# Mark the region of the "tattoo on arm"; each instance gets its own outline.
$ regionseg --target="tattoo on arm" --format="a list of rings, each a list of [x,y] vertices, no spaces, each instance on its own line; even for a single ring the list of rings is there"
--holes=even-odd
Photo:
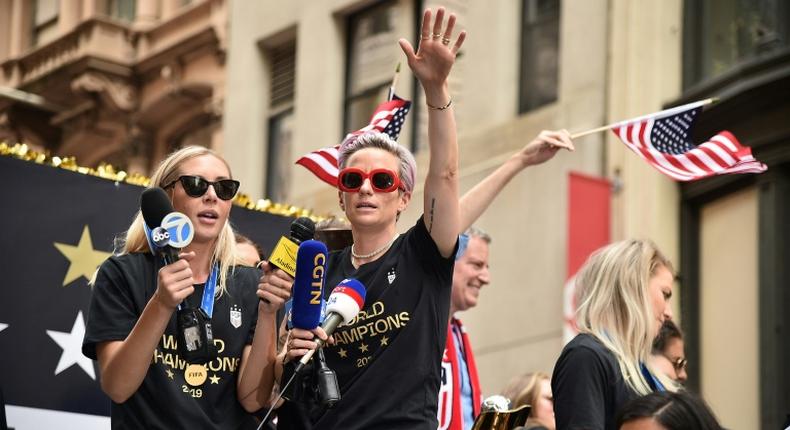
[[[429,233],[429,235],[432,231],[432,228],[434,220],[435,198],[432,198],[431,201],[430,213],[430,217],[429,224],[427,229]]]

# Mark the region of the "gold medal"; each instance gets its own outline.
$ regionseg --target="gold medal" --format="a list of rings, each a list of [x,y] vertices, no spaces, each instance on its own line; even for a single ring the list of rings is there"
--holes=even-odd
[[[207,377],[207,371],[205,365],[193,364],[187,367],[184,374],[184,378],[187,383],[192,386],[197,386],[201,385],[206,381]]]

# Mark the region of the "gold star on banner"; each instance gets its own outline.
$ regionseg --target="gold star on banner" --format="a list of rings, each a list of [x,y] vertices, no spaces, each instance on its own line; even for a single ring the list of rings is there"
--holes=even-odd
[[[359,347],[361,353],[362,351],[363,353],[368,351],[368,347],[364,342],[362,343],[361,343]]]
[[[347,358],[347,352],[344,348],[340,348],[338,351],[339,356],[342,358]]]
[[[62,285],[66,286],[83,275],[88,281],[93,275],[99,265],[111,255],[111,253],[95,250],[93,247],[89,228],[86,224],[77,246],[63,243],[54,243],[54,245],[70,262],[68,270]]]
[[[211,384],[218,384],[220,379],[220,377],[216,376],[216,374],[210,377],[209,378],[211,382]]]
[[[170,369],[166,369],[166,371],[168,378],[172,379],[170,380],[174,379],[174,374]]]
[[[380,339],[381,345],[382,346],[387,346],[388,344],[388,337],[384,336]]]

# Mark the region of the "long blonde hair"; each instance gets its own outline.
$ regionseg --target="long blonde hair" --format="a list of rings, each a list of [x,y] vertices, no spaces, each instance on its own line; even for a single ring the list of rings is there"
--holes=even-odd
[[[224,163],[230,174],[230,167],[225,160],[212,150],[204,147],[194,146],[188,146],[172,153],[159,164],[152,175],[149,188],[158,187],[163,187],[177,179],[180,175],[179,167],[185,162],[194,158],[207,155],[212,156]],[[219,278],[215,297],[219,297],[226,291],[228,276],[239,259],[236,249],[235,233],[227,219],[215,243],[211,264],[218,262],[219,268]],[[150,252],[144,228],[144,220],[140,211],[138,211],[132,223],[124,235],[116,240],[116,248],[118,255],[133,253],[141,253]]]
[[[523,405],[535,405],[540,395],[541,381],[546,380],[550,380],[550,376],[543,372],[534,372],[520,375],[511,380],[503,390],[502,395],[511,401],[511,410]]]
[[[577,276],[577,324],[580,332],[592,335],[614,354],[626,384],[638,394],[645,395],[652,391],[640,368],[641,362],[648,366],[654,335],[652,328],[655,320],[649,297],[648,286],[650,280],[662,266],[673,272],[671,263],[652,241],[646,240],[626,240],[608,245],[592,254]],[[661,378],[658,372],[653,372],[668,390],[673,391],[677,388],[667,378]]]

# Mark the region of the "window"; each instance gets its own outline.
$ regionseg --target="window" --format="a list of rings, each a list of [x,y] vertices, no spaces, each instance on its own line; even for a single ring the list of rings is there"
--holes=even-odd
[[[268,198],[274,201],[285,201],[289,197],[290,183],[289,169],[292,164],[293,111],[296,53],[296,46],[295,41],[291,41],[269,50],[267,54],[271,64],[270,110],[271,114],[268,123],[268,138],[266,162],[265,193]]]
[[[132,22],[135,20],[136,10],[136,0],[101,0],[104,2],[103,9],[108,17],[121,21]]]
[[[40,46],[55,39],[58,35],[58,26],[59,4],[59,0],[36,0],[33,4],[33,33],[32,38],[33,46]]]
[[[705,80],[719,76],[736,66],[760,56],[785,49],[789,46],[790,6],[786,1],[774,0],[689,0],[685,2],[684,37],[685,48],[684,63],[684,86],[688,87]]]
[[[290,186],[289,170],[293,164],[291,154],[293,130],[293,109],[289,109],[271,117],[269,121],[269,133],[266,170],[266,181],[265,194],[268,199],[277,202],[282,202],[287,200],[289,196]]]
[[[527,112],[557,100],[558,89],[560,0],[524,0],[522,15],[522,35],[519,106],[519,113]]]
[[[344,132],[349,132],[367,125],[376,106],[386,100],[390,84],[392,80],[396,65],[400,59],[400,52],[397,44],[400,34],[396,25],[398,12],[395,1],[381,3],[350,16],[348,22],[348,47],[345,103]]]

